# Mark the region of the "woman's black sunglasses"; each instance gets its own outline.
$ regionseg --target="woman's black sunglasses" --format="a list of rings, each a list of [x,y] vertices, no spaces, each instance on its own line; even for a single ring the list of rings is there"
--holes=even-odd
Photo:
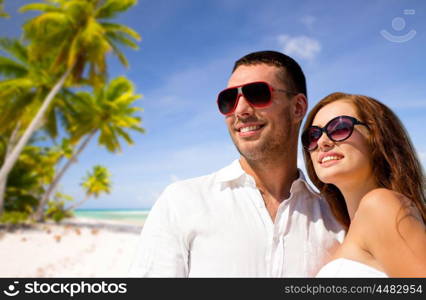
[[[335,142],[341,142],[347,139],[352,135],[355,125],[362,125],[368,127],[368,125],[360,121],[353,117],[342,115],[344,116],[339,116],[332,119],[322,128],[318,126],[311,126],[305,130],[302,134],[302,144],[305,149],[309,151],[315,150],[318,146],[318,141],[321,137],[324,131],[326,133],[329,139]]]
[[[261,108],[269,106],[272,102],[272,92],[275,91],[294,94],[298,94],[299,93],[280,89],[276,89],[271,86],[266,82],[259,81],[261,82],[253,82],[238,86],[231,87],[224,90],[219,93],[217,98],[217,102],[219,110],[223,115],[228,115],[234,112],[237,106],[239,95],[243,95],[246,100],[255,108]]]

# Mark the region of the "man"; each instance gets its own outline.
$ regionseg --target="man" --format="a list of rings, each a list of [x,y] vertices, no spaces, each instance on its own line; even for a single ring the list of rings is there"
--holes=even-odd
[[[153,207],[143,227],[137,259],[131,271],[133,276],[166,277],[280,277],[313,276],[329,257],[332,249],[343,239],[344,231],[333,217],[326,203],[308,185],[301,171],[297,169],[297,150],[299,129],[307,108],[305,77],[299,65],[291,58],[281,53],[272,51],[250,53],[236,62],[227,88],[218,95],[219,110],[223,113],[231,137],[241,156],[239,160],[212,174],[175,183],[168,186]]]

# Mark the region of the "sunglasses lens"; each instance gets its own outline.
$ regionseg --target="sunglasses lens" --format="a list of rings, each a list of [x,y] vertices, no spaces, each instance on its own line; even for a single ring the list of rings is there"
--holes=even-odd
[[[218,95],[218,106],[221,113],[226,114],[227,114],[233,111],[235,104],[237,100],[238,90],[237,88],[231,88],[223,91]]]
[[[261,82],[254,82],[242,86],[241,89],[243,95],[248,102],[255,107],[265,107],[271,103],[271,90],[267,83]],[[218,98],[218,104],[220,112],[226,115],[231,113],[234,111],[238,97],[238,87],[226,89],[219,93]]]
[[[330,123],[327,127],[327,131],[330,138],[334,141],[339,142],[337,141],[342,141],[348,138],[352,133],[354,125],[352,120],[347,118],[341,117],[340,117]]]
[[[302,144],[306,149],[310,151],[314,150],[317,146],[318,141],[320,138],[322,134],[322,130],[316,127],[309,127],[302,135]]]
[[[260,107],[265,106],[269,104],[271,99],[271,92],[269,87],[266,83],[260,82],[256,82],[258,83],[254,83],[248,84],[242,87],[242,91],[245,98],[254,106]]]
[[[332,141],[337,142],[341,142],[349,138],[353,131],[356,124],[364,125],[368,127],[367,125],[356,120],[355,118],[347,116],[341,116],[333,119],[327,124],[325,128],[322,128],[316,126],[312,126],[304,131],[302,135],[302,143],[303,147],[309,151],[312,151],[316,149],[318,145],[318,141],[321,137],[324,130],[325,129],[327,135]]]

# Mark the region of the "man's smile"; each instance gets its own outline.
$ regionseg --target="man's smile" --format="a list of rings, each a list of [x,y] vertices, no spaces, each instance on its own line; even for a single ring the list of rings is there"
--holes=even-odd
[[[243,124],[236,127],[236,131],[237,131],[239,136],[242,137],[246,137],[255,135],[259,133],[265,125],[266,124]]]

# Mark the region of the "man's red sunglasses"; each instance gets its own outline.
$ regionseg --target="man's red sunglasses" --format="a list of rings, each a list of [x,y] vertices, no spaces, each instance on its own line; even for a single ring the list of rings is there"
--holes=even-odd
[[[217,98],[217,102],[219,110],[223,115],[228,115],[234,112],[237,106],[240,95],[243,95],[246,100],[255,108],[261,108],[269,106],[272,102],[272,92],[277,91],[287,93],[298,94],[297,92],[289,91],[281,89],[276,89],[271,86],[266,82],[258,81],[260,82],[253,82],[237,86],[227,88],[219,93]]]

